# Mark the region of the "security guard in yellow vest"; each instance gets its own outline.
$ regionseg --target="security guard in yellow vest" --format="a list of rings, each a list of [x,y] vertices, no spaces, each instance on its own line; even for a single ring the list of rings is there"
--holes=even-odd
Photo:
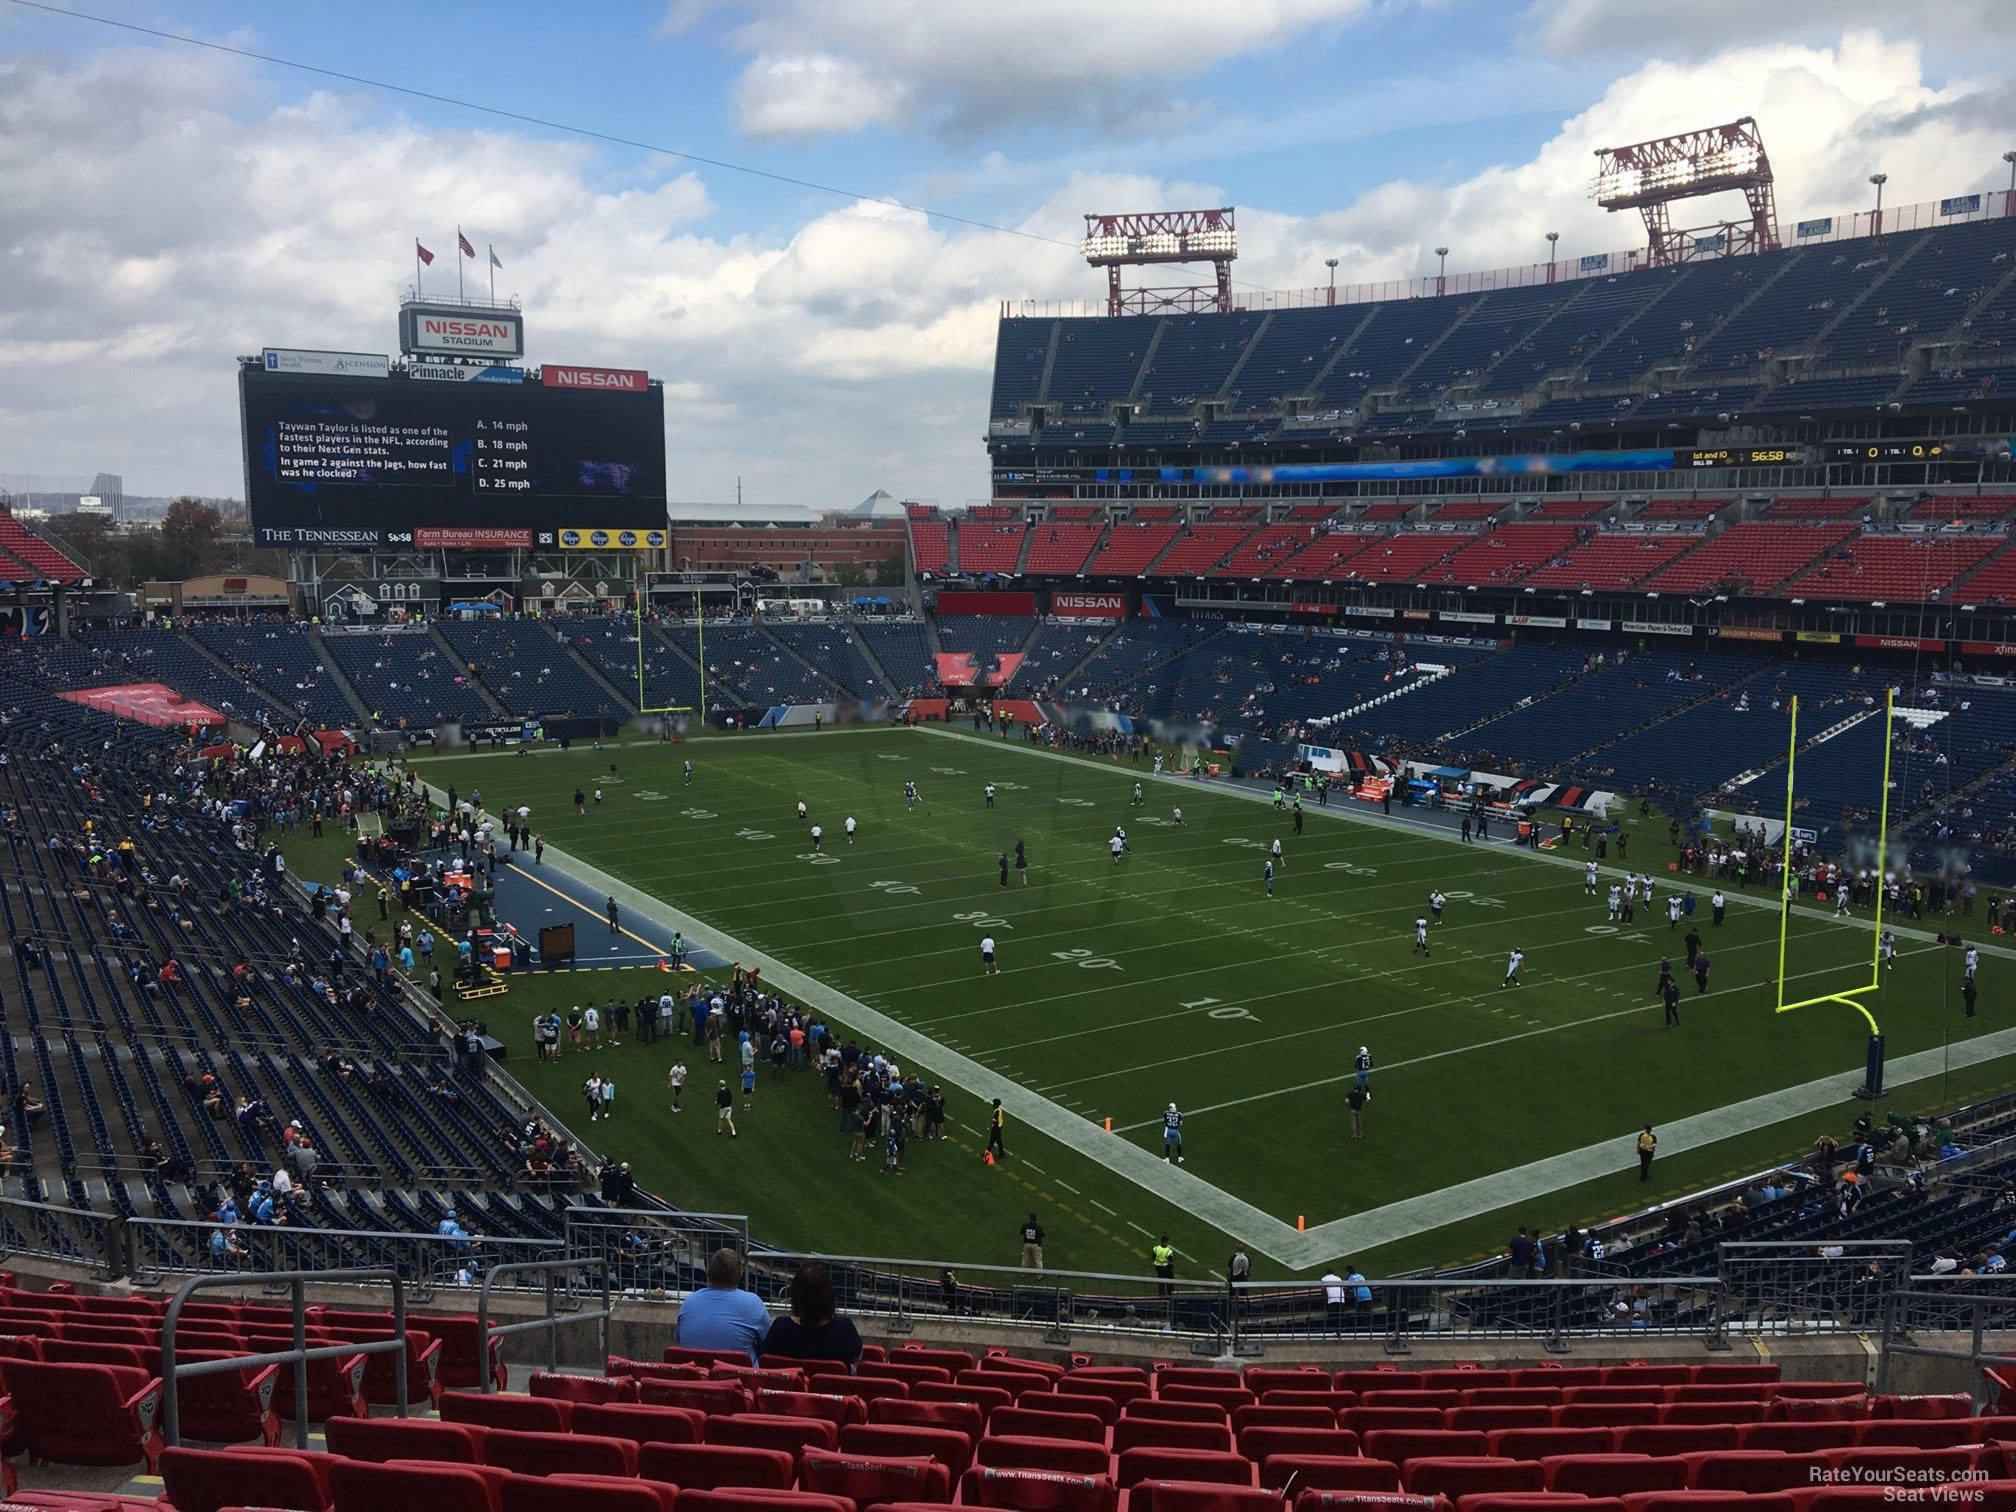
[[[1173,1281],[1175,1274],[1175,1251],[1165,1233],[1151,1248],[1151,1260],[1155,1274],[1164,1284],[1159,1288],[1164,1297],[1173,1296]]]

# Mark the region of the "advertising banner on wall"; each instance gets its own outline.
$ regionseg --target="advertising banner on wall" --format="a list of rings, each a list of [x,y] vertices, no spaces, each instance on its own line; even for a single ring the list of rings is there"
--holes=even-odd
[[[649,374],[642,370],[624,370],[547,364],[542,367],[542,383],[549,388],[583,389],[610,392],[639,393],[649,388]]]
[[[1626,619],[1620,622],[1622,630],[1628,633],[1688,636],[1694,632],[1691,625]]]
[[[1051,613],[1067,618],[1119,620],[1126,618],[1126,599],[1123,593],[1094,593],[1060,590],[1051,594]]]
[[[390,373],[390,360],[388,355],[330,351],[264,348],[262,357],[265,370],[272,373],[386,378]]]
[[[1946,643],[1940,639],[1897,636],[1858,635],[1853,638],[1853,644],[1858,648],[1903,650],[1929,652],[1943,652]]]
[[[445,526],[415,527],[413,534],[413,545],[423,549],[490,550],[499,549],[530,549],[533,544],[533,532],[527,529]]]
[[[645,550],[662,548],[667,544],[668,534],[665,530],[641,529],[561,529],[556,534],[556,543],[561,550]]]
[[[515,358],[524,356],[524,330],[522,312],[506,309],[475,309],[452,305],[408,304],[400,310],[399,325],[402,351],[410,355],[428,354],[504,358]]]
[[[1719,638],[1771,642],[1781,642],[1785,633],[1781,630],[1755,627],[1724,626],[1716,628],[1715,634]]]
[[[1037,612],[1034,592],[1002,592],[942,591],[937,595],[936,608],[941,615],[1001,615],[1033,617]]]

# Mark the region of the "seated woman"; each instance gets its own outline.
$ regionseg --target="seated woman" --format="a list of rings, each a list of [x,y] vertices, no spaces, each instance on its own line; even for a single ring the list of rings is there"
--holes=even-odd
[[[759,1353],[813,1361],[832,1361],[851,1374],[863,1351],[862,1341],[852,1321],[837,1314],[832,1280],[824,1265],[809,1261],[800,1267],[792,1282],[792,1306],[789,1314],[773,1321]]]

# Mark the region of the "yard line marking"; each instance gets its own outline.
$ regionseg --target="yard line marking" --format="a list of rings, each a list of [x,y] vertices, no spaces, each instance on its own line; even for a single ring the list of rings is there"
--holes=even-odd
[[[1116,1211],[1095,1199],[1088,1199],[1092,1205],[1099,1208],[1110,1216],[1118,1216]]]
[[[1025,1159],[1022,1163],[1026,1168],[1039,1174],[1046,1174],[1043,1168],[1031,1161]]]
[[[1161,1160],[1142,1147],[1110,1138],[1096,1122],[1076,1115],[984,1065],[793,966],[550,844],[547,853],[571,879],[597,893],[616,898],[625,912],[670,933],[675,927],[690,938],[708,938],[716,952],[762,968],[766,980],[812,1007],[843,1020],[859,1034],[871,1037],[904,1061],[936,1065],[948,1082],[979,1100],[1001,1099],[1010,1116],[1144,1190],[1156,1199],[1228,1233],[1242,1233],[1260,1253],[1279,1260],[1281,1246],[1299,1237],[1293,1227],[1246,1201]],[[595,910],[566,898],[593,917]]]
[[[1074,1195],[1082,1196],[1083,1194],[1078,1189],[1059,1179],[1055,1183],[1059,1188],[1070,1192]]]
[[[1131,1220],[1127,1220],[1128,1226],[1153,1240],[1156,1236],[1152,1231]]]

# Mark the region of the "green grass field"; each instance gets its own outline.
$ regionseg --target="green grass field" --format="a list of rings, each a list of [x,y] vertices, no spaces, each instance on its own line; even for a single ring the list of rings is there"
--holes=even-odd
[[[1011,1099],[1010,1163],[991,1171],[976,1159],[983,1105],[945,1065],[967,1057],[1104,1137],[1159,1155],[1161,1107],[1184,1108],[1188,1174],[1288,1225],[1324,1225],[1588,1146],[1615,1147],[1614,1169],[1498,1207],[1475,1199],[1355,1260],[1384,1271],[1449,1261],[1495,1246],[1514,1224],[1592,1220],[1787,1156],[1853,1119],[1849,1099],[1661,1157],[1649,1186],[1627,1170],[1631,1134],[1827,1076],[1853,1087],[1866,1031],[1846,1007],[1773,1015],[1778,934],[1774,911],[1733,902],[1723,928],[1693,914],[1715,962],[1710,991],[1698,997],[1666,918],[1664,837],[1639,834],[1629,862],[1660,879],[1660,903],[1619,929],[1575,869],[1495,844],[1481,847],[1311,807],[1302,834],[1266,804],[1148,775],[1148,766],[1049,758],[1001,741],[890,729],[415,763],[436,784],[480,789],[489,808],[528,803],[547,843],[927,1037],[948,1054],[922,1069],[947,1085],[957,1143],[915,1146],[902,1179],[844,1160],[845,1140],[814,1076],[764,1082],[740,1140],[714,1139],[707,1108],[673,1119],[661,1088],[676,1045],[587,1052],[544,1067],[530,1059],[529,1019],[549,1005],[659,990],[659,972],[558,973],[516,985],[490,1016],[521,1079],[571,1119],[588,1071],[618,1064],[620,1137],[595,1133],[654,1189],[687,1207],[744,1212],[771,1242],[845,1252],[1013,1262],[1012,1229],[1032,1205],[1050,1226],[1053,1265],[1138,1271],[1151,1232],[1169,1231],[1195,1271],[1219,1265],[1232,1237],[1192,1189],[1122,1174],[1094,1141],[1041,1137]],[[1957,952],[1908,936],[1877,1006],[1893,1059],[1998,1027],[1959,1016]],[[1787,969],[1798,997],[1867,977],[1868,929],[1800,916]],[[1899,1105],[1923,1106],[1999,1084],[2005,1061],[1896,1089]],[[1343,1100],[1360,1043],[1378,1061],[1364,1139],[1349,1140]],[[1666,1028],[1653,991],[1659,957],[1670,952],[1683,976],[1682,1026]],[[1450,898],[1427,957],[1413,951],[1413,922],[1436,887]],[[999,886],[996,856],[1022,840],[1032,861],[1027,885]],[[586,818],[573,814],[571,792],[601,779],[609,798]],[[1278,835],[1286,857],[1271,900],[1261,884],[1265,851]],[[801,798],[827,836],[816,857],[794,813]],[[714,1084],[687,1046],[690,1103]],[[1115,865],[1105,843],[1117,823],[1127,826],[1132,853]],[[1520,988],[1499,986],[1512,947],[1526,952]],[[998,938],[1000,972],[982,975],[978,941]],[[918,782],[923,802],[906,811],[903,782]]]

